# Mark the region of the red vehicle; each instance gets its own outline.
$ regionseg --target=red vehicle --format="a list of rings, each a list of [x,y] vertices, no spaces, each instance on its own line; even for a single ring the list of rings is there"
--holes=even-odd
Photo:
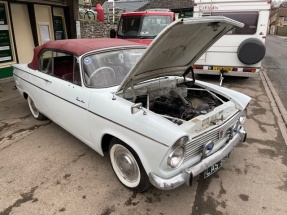
[[[168,25],[174,21],[174,13],[167,11],[143,11],[141,12],[136,12],[124,13],[122,14],[119,22],[117,31],[114,29],[111,30],[110,35],[111,38],[117,38],[126,39],[131,41],[149,45],[154,38]]]

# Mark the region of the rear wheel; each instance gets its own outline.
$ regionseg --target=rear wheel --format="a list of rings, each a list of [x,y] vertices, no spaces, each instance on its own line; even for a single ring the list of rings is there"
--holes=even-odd
[[[136,153],[128,146],[118,139],[115,138],[111,141],[109,149],[109,153],[111,164],[116,175],[122,184],[130,189],[138,192],[142,192],[146,190],[150,185],[148,177]]]
[[[46,116],[45,116],[41,113],[39,111],[36,107],[31,97],[29,95],[27,99],[29,107],[31,112],[35,119],[36,118],[38,120],[45,120],[47,119]]]

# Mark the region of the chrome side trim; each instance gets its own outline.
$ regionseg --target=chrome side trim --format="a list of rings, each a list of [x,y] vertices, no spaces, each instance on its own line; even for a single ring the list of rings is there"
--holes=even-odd
[[[45,92],[50,94],[56,97],[74,105],[77,106],[77,107],[85,110],[92,114],[116,124],[122,127],[140,135],[162,145],[166,147],[168,147],[170,146],[164,143],[147,136],[142,134],[139,132],[123,125],[110,119],[96,113],[92,111],[82,107],[72,102],[65,99],[50,92],[28,81],[27,80],[20,77],[14,74],[14,76],[15,76],[30,84],[39,89],[45,91]],[[37,75],[36,77],[38,77]]]

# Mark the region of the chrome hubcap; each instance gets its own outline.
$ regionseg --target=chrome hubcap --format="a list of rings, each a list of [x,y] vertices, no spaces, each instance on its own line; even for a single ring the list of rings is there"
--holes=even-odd
[[[122,175],[125,179],[131,182],[133,182],[137,180],[139,176],[139,172],[138,167],[136,161],[133,156],[129,151],[124,148],[117,148],[114,154],[116,164]]]

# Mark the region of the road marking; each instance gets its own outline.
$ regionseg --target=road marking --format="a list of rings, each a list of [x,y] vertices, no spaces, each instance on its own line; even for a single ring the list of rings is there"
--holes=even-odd
[[[287,46],[287,44],[282,44],[281,42],[281,45],[286,46]]]

